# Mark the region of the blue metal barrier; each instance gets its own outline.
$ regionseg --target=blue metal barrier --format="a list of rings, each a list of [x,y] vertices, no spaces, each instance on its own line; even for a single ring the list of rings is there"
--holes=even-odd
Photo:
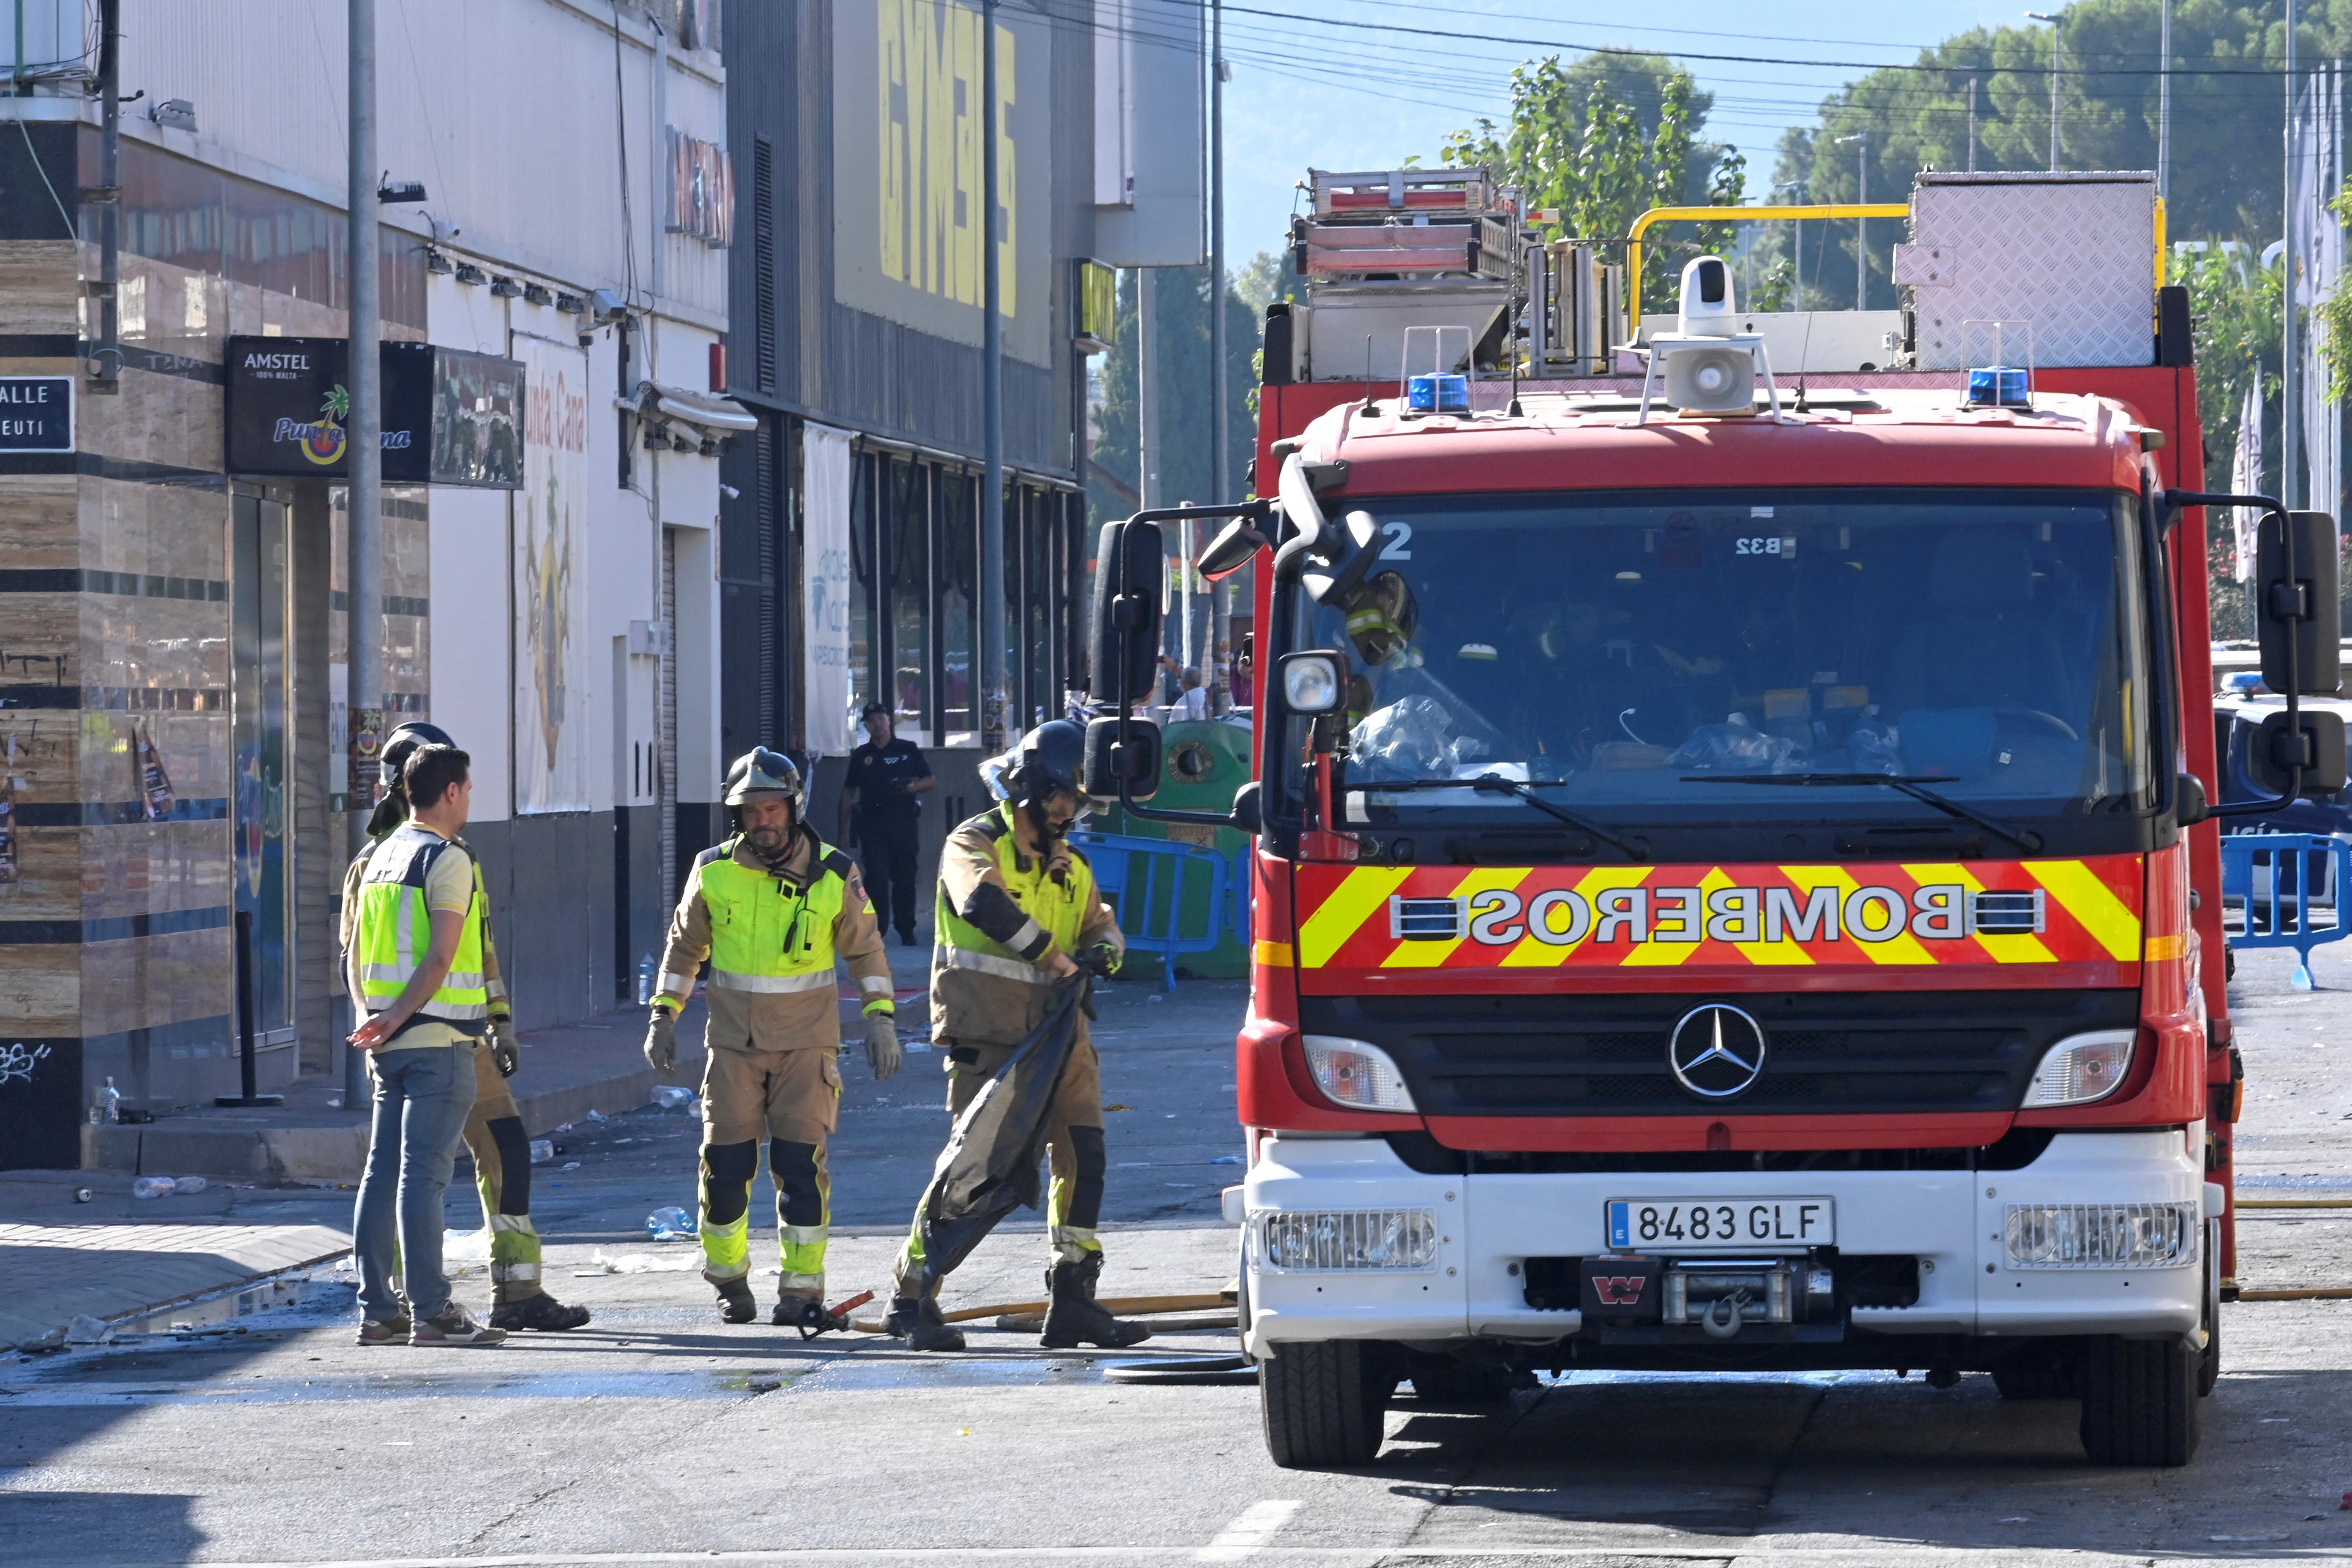
[[[2297,963],[2292,983],[2297,989],[2315,989],[2308,956],[2315,946],[2352,937],[2344,892],[2352,883],[2352,838],[2325,835],[2284,833],[2246,833],[2221,837],[2222,899],[2238,900],[2243,911],[2242,931],[2227,938],[2231,946],[2246,949],[2287,947],[2296,950]],[[2315,925],[2312,917],[2315,900],[2329,916],[2328,923]]]
[[[1160,954],[1165,991],[1174,991],[1176,959],[1181,954],[1212,951],[1236,928],[1247,942],[1247,883],[1234,889],[1234,870],[1228,858],[1211,849],[1160,838],[1076,832],[1069,838],[1086,854],[1098,886],[1116,911],[1129,951]],[[1183,931],[1187,884],[1207,878],[1206,918],[1200,931]],[[1238,929],[1235,923],[1236,891],[1239,904]]]

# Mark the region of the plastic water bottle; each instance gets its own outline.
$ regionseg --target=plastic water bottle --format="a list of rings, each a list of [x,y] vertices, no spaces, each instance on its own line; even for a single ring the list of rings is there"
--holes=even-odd
[[[656,959],[648,952],[642,957],[637,969],[637,1004],[641,1006],[650,1005],[653,997],[656,974]]]
[[[202,1176],[184,1176],[173,1180],[173,1190],[176,1195],[187,1195],[200,1193],[205,1190],[208,1184]]]
[[[676,1110],[691,1104],[695,1098],[693,1091],[689,1089],[677,1086],[659,1086],[654,1091],[655,1103],[660,1108],[666,1110]]]
[[[132,1191],[134,1198],[150,1199],[169,1195],[175,1191],[177,1184],[173,1178],[159,1176],[141,1176],[134,1181]]]
[[[553,1159],[554,1151],[551,1140],[530,1140],[529,1147],[530,1163],[535,1164],[550,1162]]]
[[[111,1124],[120,1122],[120,1104],[121,1096],[110,1075],[96,1098],[96,1107],[93,1118],[94,1122]]]
[[[655,1211],[646,1220],[646,1227],[649,1237],[656,1240],[693,1238],[698,1233],[694,1217],[683,1207],[674,1205]]]

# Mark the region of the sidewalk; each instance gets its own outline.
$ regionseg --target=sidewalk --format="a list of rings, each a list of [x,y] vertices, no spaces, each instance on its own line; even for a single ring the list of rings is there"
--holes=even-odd
[[[349,1214],[368,1144],[365,1112],[341,1105],[341,1083],[316,1077],[290,1086],[284,1106],[273,1110],[202,1109],[160,1118],[151,1125],[89,1128],[85,1134],[86,1170],[0,1173],[0,1351],[37,1341],[79,1315],[116,1321],[272,1274],[331,1260],[349,1252]],[[513,1084],[526,1127],[536,1137],[577,1123],[584,1147],[590,1110],[614,1117],[650,1103],[657,1079],[642,1058],[643,1013],[627,1006],[585,1023],[525,1033],[523,1064]],[[913,947],[889,947],[903,1031],[918,1041],[928,1033],[928,943]],[[131,1196],[131,1178],[136,1174],[205,1175],[212,1184],[204,1194],[142,1201]],[[693,1087],[700,1079],[703,1005],[698,996],[681,1017],[678,1083]],[[844,1037],[858,1038],[856,997],[844,992]]]
[[[306,1078],[289,1087],[283,1106],[271,1109],[201,1108],[161,1116],[152,1124],[85,1128],[82,1169],[126,1173],[196,1174],[240,1181],[356,1183],[362,1168],[368,1142],[365,1109],[343,1106],[341,1080],[321,1075]],[[512,1084],[527,1132],[535,1137],[584,1120],[593,1110],[611,1116],[649,1103],[659,1080],[642,1058],[644,1011],[628,1005],[578,1024],[524,1032],[522,1066]],[[927,1034],[928,943],[910,948],[895,942],[888,949],[905,1033]],[[682,1015],[678,1030],[681,1058],[672,1082],[692,1088],[699,1083],[704,1006],[698,995]],[[859,1036],[856,994],[843,988],[844,1035],[854,1041]]]

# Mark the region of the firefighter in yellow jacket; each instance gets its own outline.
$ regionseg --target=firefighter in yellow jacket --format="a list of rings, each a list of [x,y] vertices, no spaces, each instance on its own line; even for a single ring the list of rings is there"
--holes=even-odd
[[[900,1066],[890,971],[872,907],[854,863],[804,826],[805,786],[790,758],[761,747],[737,760],[728,773],[725,803],[737,811],[738,836],[698,857],[671,925],[644,1050],[657,1073],[673,1072],[677,1058],[675,1022],[705,958],[709,961],[699,1205],[700,1239],[722,1321],[749,1323],[759,1312],[749,1281],[749,1205],[763,1133],[777,1197],[782,1274],[773,1323],[821,1328],[830,1207],[825,1141],[835,1128],[840,1088],[836,959],[847,962],[863,1004],[866,1055],[877,1079],[888,1079]]]
[[[950,1077],[948,1110],[958,1118],[1059,999],[1059,985],[1086,967],[1099,974],[1117,967],[1125,947],[1113,910],[1100,899],[1088,862],[1066,841],[1070,826],[1086,803],[1078,786],[1085,742],[1083,727],[1066,719],[1040,725],[998,764],[996,782],[1004,797],[994,810],[964,823],[947,837],[941,853],[931,985],[934,1034]],[[1082,1018],[1055,1096],[1049,1131],[1052,1184],[1047,1205],[1051,1251],[1044,1345],[1123,1347],[1148,1337],[1148,1330],[1118,1321],[1094,1300],[1103,1256],[1097,1232],[1107,1166],[1098,1059]],[[934,1296],[921,1294],[922,1244],[919,1222],[899,1257],[887,1330],[918,1350],[963,1349],[962,1332],[943,1321]]]
[[[590,1321],[589,1309],[559,1301],[541,1285],[542,1247],[531,1217],[530,1142],[520,1110],[506,1082],[520,1067],[519,1041],[486,913],[481,937],[489,1049],[476,1054],[477,1093],[461,1137],[475,1163],[477,1186],[490,1238],[494,1329],[561,1332]],[[355,938],[363,876],[373,850],[408,819],[410,807],[401,776],[407,759],[420,744],[456,745],[447,732],[422,721],[403,723],[387,738],[379,763],[388,788],[368,825],[371,843],[346,869],[341,910],[341,947],[348,954]],[[474,870],[478,894],[488,909],[478,861]]]

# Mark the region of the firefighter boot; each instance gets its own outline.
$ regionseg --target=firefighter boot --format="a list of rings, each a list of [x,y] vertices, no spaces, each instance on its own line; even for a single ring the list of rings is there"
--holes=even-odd
[[[741,1277],[711,1281],[717,1290],[719,1310],[722,1321],[731,1325],[752,1322],[760,1315],[757,1303],[747,1279]]]
[[[911,1351],[963,1351],[967,1345],[962,1331],[944,1321],[934,1298],[927,1296],[918,1299],[895,1296],[885,1321],[885,1333],[907,1339]]]
[[[1126,1348],[1150,1338],[1150,1331],[1138,1324],[1122,1322],[1094,1300],[1094,1289],[1102,1267],[1102,1254],[1094,1251],[1080,1262],[1056,1262],[1045,1275],[1050,1304],[1043,1324],[1042,1343],[1045,1348],[1064,1349],[1087,1344],[1107,1349]]]
[[[590,1310],[577,1305],[566,1305],[542,1291],[520,1300],[496,1304],[490,1319],[492,1328],[511,1331],[562,1331],[583,1326],[590,1321]]]

